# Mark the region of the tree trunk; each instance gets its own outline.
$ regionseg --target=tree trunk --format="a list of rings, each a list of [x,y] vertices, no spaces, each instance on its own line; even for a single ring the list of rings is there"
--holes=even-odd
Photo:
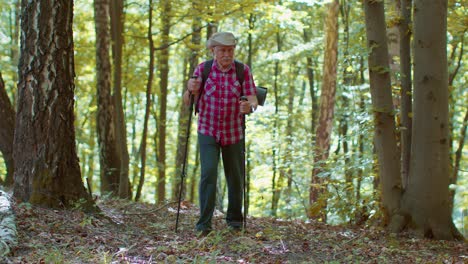
[[[411,14],[412,0],[401,0],[401,14],[402,20],[400,24],[400,46],[401,92],[401,112],[400,116],[401,122],[401,167],[401,173],[403,188],[406,188],[408,182],[411,148],[411,143],[412,121],[411,115],[412,109],[412,83],[411,60],[411,39],[412,33],[410,28],[411,24]]]
[[[120,164],[119,185],[118,194],[120,198],[125,199],[131,198],[131,191],[129,181],[129,155],[127,147],[127,136],[126,125],[122,95],[122,59],[123,35],[124,17],[123,9],[124,7],[123,0],[112,0],[110,6],[111,30],[112,48],[113,70],[113,93],[115,116],[116,143],[118,152],[119,152]]]
[[[312,104],[311,115],[311,132],[315,134],[316,128],[317,115],[318,109],[318,105],[316,93],[314,85],[314,76],[313,59],[310,55],[306,59],[306,69],[309,87]],[[307,31],[304,29],[303,33],[303,37],[305,41],[306,42],[310,42],[310,37]],[[316,141],[313,137],[312,142]]]
[[[168,82],[169,66],[169,37],[171,25],[171,10],[172,6],[171,1],[162,1],[160,3],[162,12],[161,21],[161,46],[166,48],[161,49],[160,51],[158,64],[160,85],[159,100],[159,112],[158,135],[158,172],[157,187],[156,191],[157,195],[157,202],[160,203],[164,202],[166,195],[166,141],[167,109]]]
[[[136,193],[135,197],[135,201],[139,201],[144,183],[145,179],[146,165],[146,159],[147,155],[146,151],[148,130],[148,125],[149,119],[151,112],[152,96],[152,86],[154,74],[154,44],[152,36],[152,28],[153,6],[153,1],[149,0],[148,28],[147,37],[149,45],[149,57],[148,74],[148,78],[146,92],[146,103],[144,120],[143,131],[140,148],[141,161],[140,176],[139,182]]]
[[[375,129],[374,142],[378,158],[380,185],[382,193],[382,202],[384,213],[384,220],[387,222],[396,214],[399,207],[399,201],[401,193],[400,164],[400,155],[397,148],[395,123],[391,89],[391,82],[389,72],[388,54],[384,8],[384,2],[368,0],[364,0],[364,6],[366,25],[367,44],[369,51],[368,65],[369,69],[371,95],[375,124]]]
[[[414,78],[414,100],[413,135],[417,135],[412,139],[410,174],[408,187],[403,197],[402,204],[403,212],[418,232],[426,237],[433,237],[437,239],[447,239],[462,238],[452,221],[451,212],[449,204],[449,180],[450,176],[449,161],[449,147],[448,88],[448,75],[446,45],[447,21],[447,0],[429,1],[415,0],[414,5],[415,10],[414,17],[414,61],[415,65]]]
[[[298,74],[298,72],[294,73],[292,78],[290,78],[288,86],[289,88],[288,94],[287,109],[288,118],[286,122],[286,129],[285,133],[286,139],[286,151],[283,157],[284,161],[282,162],[285,164],[293,164],[294,162],[293,154],[294,150],[294,144],[293,140],[294,136],[293,134],[294,130],[294,126],[293,122],[294,118],[294,106],[295,88],[294,82]],[[293,171],[292,166],[285,166],[283,170],[285,175],[287,179],[287,187],[285,195],[285,201],[288,206],[291,202],[292,193]],[[298,69],[295,64],[291,66],[291,72],[293,68]]]
[[[467,108],[463,121],[462,126],[460,129],[459,139],[458,143],[458,147],[455,153],[455,157],[452,175],[450,178],[449,184],[454,184],[456,185],[458,181],[458,172],[460,169],[460,164],[462,160],[462,153],[464,146],[468,123],[468,110]],[[450,188],[450,206],[449,206],[452,212],[453,209],[454,202],[455,196],[455,189]]]
[[[452,155],[450,160],[453,165],[453,170],[451,171],[450,184],[457,184],[458,178],[458,172],[460,168],[460,163],[462,159],[462,153],[464,145],[466,132],[468,121],[468,109],[465,113],[464,121],[460,130],[457,150],[454,151],[452,146],[457,144],[450,144],[449,153],[455,153],[452,160]],[[462,61],[464,53],[464,36],[463,34],[459,40],[454,40],[452,46],[454,47],[452,51],[448,65],[456,65],[454,69],[449,72],[449,77],[448,88],[453,87],[453,83],[462,65]],[[449,132],[450,136],[450,142],[453,142],[453,138],[454,132],[453,125],[455,121],[454,117],[456,104],[455,99],[457,93],[453,90],[449,95],[449,112],[450,128]],[[455,196],[455,189],[450,188],[450,207],[453,211],[453,207]],[[458,44],[460,43],[460,50],[457,57],[456,53]]]
[[[390,16],[390,20],[387,24],[387,28],[386,32],[387,34],[388,56],[391,80],[393,84],[399,83],[396,77],[400,70],[400,65],[399,61],[400,55],[400,41],[401,43],[399,27],[398,23],[392,23],[397,19],[399,19],[401,12],[401,5],[400,1],[403,0],[392,1],[392,2],[386,6],[387,12],[393,14],[393,16]],[[396,101],[395,105],[399,104],[398,100],[394,100]]]
[[[13,183],[14,168],[13,151],[13,145],[15,126],[15,112],[8,96],[6,92],[4,82],[0,72],[0,147],[6,167],[7,171],[4,184],[7,186],[11,186]]]
[[[340,5],[340,11],[343,20],[344,34],[344,48],[343,53],[344,57],[343,78],[343,91],[341,96],[342,106],[343,109],[349,109],[349,99],[347,94],[349,94],[348,87],[355,84],[354,82],[353,84],[355,72],[347,69],[352,68],[352,60],[349,54],[349,46],[350,42],[349,31],[349,16],[351,4],[346,1]],[[344,112],[341,117],[339,123],[339,137],[343,148],[343,152],[345,159],[344,173],[346,186],[345,187],[346,199],[349,201],[353,201],[354,192],[353,171],[350,167],[351,158],[350,157],[348,141],[348,121],[351,114]],[[350,206],[352,203],[348,203]]]
[[[100,157],[101,194],[110,193],[117,196],[119,189],[120,167],[121,162],[117,143],[115,113],[114,104],[111,93],[111,68],[109,51],[110,49],[109,9],[109,0],[94,0],[96,36],[96,68],[98,107],[97,120],[98,142]]]
[[[249,215],[250,199],[251,181],[251,176],[250,172],[252,167],[250,160],[250,152],[251,148],[250,148],[252,141],[247,144],[245,155],[246,155],[244,162],[246,162],[245,181],[244,183],[245,187],[245,191],[244,196],[245,194],[244,213],[244,219]],[[252,32],[254,31],[255,27],[255,19],[256,21],[255,15],[251,13],[249,16],[249,29],[248,38],[247,55],[247,64],[252,70],[253,52],[253,36]]]
[[[181,103],[179,111],[179,118],[177,146],[176,163],[176,176],[173,182],[172,200],[177,200],[178,198],[180,184],[182,184],[182,190],[185,190],[186,182],[186,171],[182,171],[184,162],[187,169],[190,144],[189,139],[191,135],[186,133],[191,129],[187,130],[187,126],[189,126],[189,118],[192,113],[190,113],[190,108],[185,105],[186,104]],[[192,26],[192,38],[191,42],[195,47],[201,44],[201,17],[193,17]],[[188,74],[192,74],[195,68],[198,64],[199,56],[199,49],[192,49],[190,54]],[[200,5],[198,0],[192,0],[192,6],[193,10],[200,11]],[[180,94],[181,99],[186,88],[184,80]],[[182,199],[186,196],[184,191],[182,193]],[[183,177],[183,183],[181,181]]]
[[[278,151],[279,147],[274,147],[272,151],[273,168],[272,187],[272,194],[271,215],[275,217],[277,214],[278,204],[281,192],[283,177],[281,171],[278,176]],[[280,76],[280,65],[278,61],[275,62],[274,77],[274,96],[275,108],[273,136],[275,142],[278,142],[280,126],[279,121],[279,88],[278,79]],[[282,49],[282,45],[281,38],[279,30],[276,34],[277,50],[279,53]]]
[[[335,103],[337,68],[338,38],[338,24],[339,2],[336,0],[329,4],[325,27],[326,35],[326,47],[324,58],[323,79],[322,90],[320,100],[320,109],[318,122],[318,126],[316,132],[316,145],[314,151],[314,165],[311,178],[309,204],[310,202],[309,218],[318,218],[326,223],[327,190],[326,181],[326,177],[320,175],[323,171],[323,167],[329,155],[330,142],[333,123]]]
[[[21,44],[21,52],[19,68],[18,101],[14,143],[15,177],[14,196],[20,201],[48,207],[60,208],[76,206],[77,201],[85,201],[81,204],[85,210],[94,210],[93,201],[84,188],[81,176],[75,141],[74,112],[74,58],[72,25],[73,17],[73,1],[62,1],[59,6],[53,1],[22,1]]]

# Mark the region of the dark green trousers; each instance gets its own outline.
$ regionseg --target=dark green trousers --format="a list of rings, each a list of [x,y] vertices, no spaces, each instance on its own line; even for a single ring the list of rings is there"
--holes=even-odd
[[[242,212],[243,190],[243,159],[242,150],[243,146],[242,141],[238,143],[226,146],[222,146],[216,142],[214,137],[203,135],[199,133],[198,140],[200,147],[201,177],[199,185],[200,218],[196,225],[197,231],[212,230],[211,222],[215,207],[218,172],[218,166],[221,154],[223,161],[224,170],[228,189],[228,207],[226,217],[226,221],[229,226],[236,227],[241,227],[243,220]]]

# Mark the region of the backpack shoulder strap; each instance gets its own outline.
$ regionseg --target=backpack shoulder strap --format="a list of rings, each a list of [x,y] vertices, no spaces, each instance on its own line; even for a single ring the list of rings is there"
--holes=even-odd
[[[213,62],[213,59],[205,62],[202,74],[202,83],[201,89],[203,89],[206,81],[211,70]]]
[[[236,74],[237,78],[241,85],[242,87],[245,79],[244,72],[244,65],[243,63],[236,60],[235,59]]]
[[[203,93],[204,87],[209,74],[210,73],[213,62],[213,59],[205,62],[203,66],[202,76],[202,80],[200,90],[195,107],[195,113],[198,113],[199,111],[198,105],[201,97]]]

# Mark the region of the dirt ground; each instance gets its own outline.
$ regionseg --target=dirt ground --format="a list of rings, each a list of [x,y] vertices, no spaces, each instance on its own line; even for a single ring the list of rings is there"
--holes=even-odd
[[[287,221],[270,218],[248,218],[246,231],[234,232],[227,229],[221,213],[217,213],[214,218],[214,231],[205,237],[198,236],[194,229],[198,211],[196,206],[186,203],[182,204],[178,232],[174,232],[176,217],[177,205],[172,203],[161,206],[111,199],[96,201],[102,211],[102,215],[89,215],[77,210],[55,210],[36,207],[26,204],[15,205],[18,236],[19,243],[10,256],[0,259],[0,263],[461,263],[468,263],[468,247],[466,242],[440,241],[413,238],[407,234],[388,234],[382,229],[370,227],[362,228],[325,225],[321,223],[306,223],[302,221]]]

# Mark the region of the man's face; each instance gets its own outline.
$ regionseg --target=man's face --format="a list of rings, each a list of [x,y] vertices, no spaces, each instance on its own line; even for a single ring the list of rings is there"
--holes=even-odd
[[[234,60],[235,50],[235,46],[217,46],[213,48],[213,52],[216,59],[219,64],[223,67],[227,67],[232,64]]]

